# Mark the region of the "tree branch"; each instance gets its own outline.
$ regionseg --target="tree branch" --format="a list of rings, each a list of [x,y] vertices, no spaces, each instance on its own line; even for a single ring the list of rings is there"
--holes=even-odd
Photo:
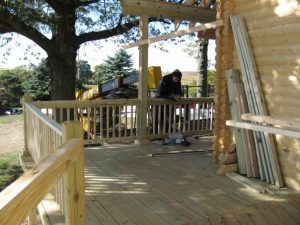
[[[102,39],[104,39],[121,34],[128,31],[133,28],[138,26],[139,24],[139,20],[136,20],[122,25],[118,25],[115,27],[111,29],[101,31],[97,32],[92,32],[79,35],[77,40],[77,44],[79,45],[85,42],[97,40]]]
[[[59,11],[63,8],[61,3],[58,2],[60,1],[54,0],[46,0],[46,1],[55,11]]]
[[[98,0],[92,0],[88,1],[78,1],[76,5],[76,8],[82,6],[87,6],[93,3],[97,3],[100,1]]]
[[[15,32],[20,34],[30,39],[40,46],[41,48],[45,49],[49,46],[50,42],[50,40],[38,31],[32,27],[29,26],[24,23],[17,17],[11,14],[10,14],[8,10],[1,10],[0,19],[0,32],[6,33],[9,32]]]

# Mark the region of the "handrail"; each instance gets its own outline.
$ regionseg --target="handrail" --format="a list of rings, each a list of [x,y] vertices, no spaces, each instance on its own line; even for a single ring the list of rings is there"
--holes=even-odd
[[[61,136],[62,136],[62,126],[54,121],[50,118],[48,117],[36,108],[33,104],[28,102],[29,103],[25,103],[28,108],[40,119],[48,126],[52,129],[58,134]]]
[[[54,109],[59,108],[73,108],[88,107],[92,107],[99,106],[100,103],[102,107],[103,106],[120,105],[136,104],[140,103],[138,99],[96,99],[92,100],[84,100],[78,101],[72,100],[68,100],[48,101],[36,101],[32,103],[38,108],[50,108],[50,107]]]
[[[148,99],[148,104],[153,104],[157,103],[162,104],[166,103],[166,100],[168,103],[177,104],[184,104],[196,102],[199,103],[212,103],[214,102],[214,98],[212,97],[203,97],[199,98],[183,98],[175,101],[173,100],[169,100],[157,98]]]
[[[83,154],[83,141],[79,139],[71,139],[63,145],[56,151],[34,168],[30,170],[10,185],[0,193],[0,225],[16,225],[21,224],[30,213],[50,190],[50,189],[64,173],[68,171],[69,167],[79,159]]]

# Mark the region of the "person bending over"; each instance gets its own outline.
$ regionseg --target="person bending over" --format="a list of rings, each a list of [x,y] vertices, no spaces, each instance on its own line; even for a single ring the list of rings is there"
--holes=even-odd
[[[177,69],[170,74],[163,76],[161,80],[159,81],[157,90],[158,92],[158,98],[170,99],[171,100],[176,100],[180,99],[182,95],[181,88],[181,81],[182,73]]]

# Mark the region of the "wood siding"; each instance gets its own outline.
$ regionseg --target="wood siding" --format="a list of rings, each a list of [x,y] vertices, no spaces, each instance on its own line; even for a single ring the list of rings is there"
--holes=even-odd
[[[232,14],[242,16],[245,18],[248,32],[263,90],[269,114],[272,117],[281,117],[299,119],[300,111],[300,25],[300,5],[299,1],[260,0],[251,1],[243,0],[235,0]],[[285,184],[293,189],[300,190],[300,139],[288,138],[277,134],[275,139],[278,155]],[[217,65],[222,64],[221,68],[217,67],[217,69],[223,69],[217,73],[222,74],[222,78],[218,78],[220,84],[223,78],[224,65],[233,66],[233,68],[240,68],[235,49],[230,53],[230,49],[234,44],[232,39],[232,43],[225,47],[221,47],[217,48],[217,57],[220,61]],[[219,43],[228,40],[229,34],[227,38],[224,34],[220,37]],[[228,8],[222,7],[219,13],[226,15]],[[226,0],[219,5],[232,5],[232,1]],[[219,143],[222,138],[220,130],[215,131],[217,132]],[[222,85],[219,85],[218,91],[222,90]],[[220,148],[216,148],[216,152],[220,151]],[[220,104],[218,107],[226,108]],[[219,48],[223,48],[223,51],[218,50]],[[214,128],[218,129],[219,125]]]

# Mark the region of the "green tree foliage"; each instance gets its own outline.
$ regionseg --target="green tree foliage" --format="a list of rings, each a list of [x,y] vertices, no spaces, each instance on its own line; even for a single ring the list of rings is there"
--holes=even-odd
[[[94,75],[97,80],[98,77],[98,83],[102,83],[118,76],[124,76],[124,77],[135,74],[137,75],[138,71],[133,68],[133,61],[130,54],[129,54],[123,49],[118,50],[113,56],[108,56],[108,57],[104,62],[103,64],[95,66],[95,70]]]
[[[49,100],[51,95],[50,93],[51,89],[51,77],[50,70],[47,64],[46,60],[42,60],[42,62],[37,66],[32,66],[29,73],[27,80],[23,82],[25,83],[23,84],[24,88],[24,91],[26,94],[31,96],[33,100]]]
[[[215,85],[216,75],[216,71],[211,69],[209,69],[208,72],[208,79],[207,77],[208,81],[208,85]]]
[[[78,76],[77,78],[85,84],[89,83],[89,82],[93,75],[90,64],[89,65],[88,61],[82,60],[78,60],[77,63],[77,68]]]
[[[52,80],[51,98],[54,100],[67,99],[75,99],[76,56],[80,45],[93,41],[111,38],[120,42],[128,42],[128,39],[135,40],[138,38],[138,17],[130,16],[123,16],[119,0],[68,0],[64,1],[46,0],[18,1],[12,0],[0,0],[0,24],[1,44],[5,44],[11,40],[9,34],[16,33],[23,35],[31,40],[46,52]],[[171,20],[164,20],[163,26],[158,27],[151,23],[149,28],[150,36],[168,32],[172,24]],[[182,3],[182,0],[172,0],[172,2]],[[155,18],[150,18],[150,22],[159,20]],[[119,35],[123,37],[113,38]]]
[[[24,93],[23,94],[22,81],[22,76],[20,76],[19,71],[14,71],[6,70],[0,72],[0,113],[2,113],[8,108],[15,107],[19,107],[20,105],[20,100],[22,97]]]

